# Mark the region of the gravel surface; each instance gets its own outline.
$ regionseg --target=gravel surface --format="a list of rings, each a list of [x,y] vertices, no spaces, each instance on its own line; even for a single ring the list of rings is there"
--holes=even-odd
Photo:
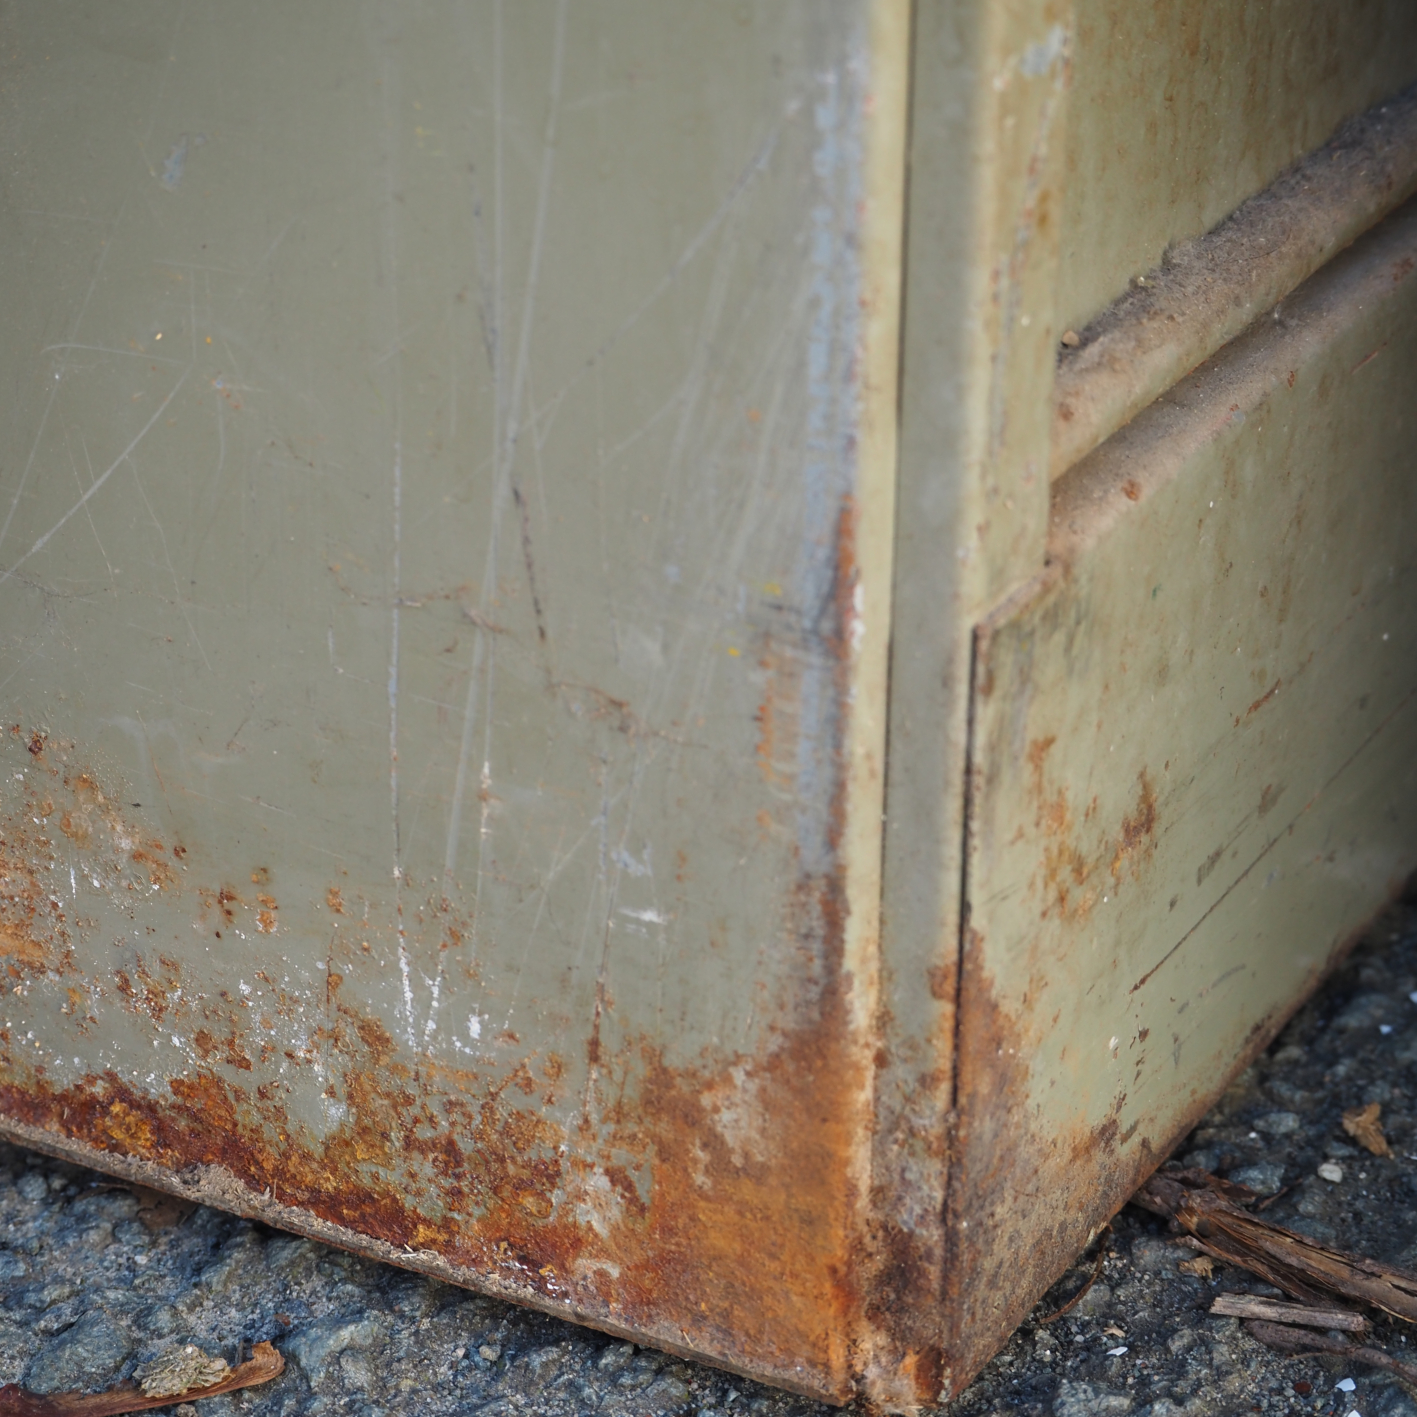
[[[833,1410],[219,1213],[123,1188],[94,1173],[0,1143],[0,1379],[45,1392],[106,1386],[181,1344],[194,1343],[235,1363],[241,1341],[272,1340],[288,1359],[287,1371],[270,1385],[176,1408],[184,1417],[413,1414],[696,1414],[708,1417],[826,1414]],[[1417,1268],[1417,986],[1417,904],[1385,914],[1321,993],[1297,1015],[1266,1055],[1238,1079],[1181,1150],[1184,1159],[1274,1196],[1268,1218],[1343,1248]],[[1209,1317],[1211,1299],[1223,1291],[1278,1295],[1241,1271],[1219,1268],[1209,1281],[1177,1270],[1190,1253],[1173,1245],[1159,1219],[1129,1207],[1115,1221],[1100,1278],[1077,1307],[1049,1325],[1038,1322],[1083,1286],[1096,1256],[1083,1257],[951,1410],[952,1417],[1014,1412],[1023,1417],[1181,1417],[1250,1412],[1417,1417],[1417,1402],[1394,1378],[1329,1358],[1280,1356],[1252,1341],[1235,1319]],[[1339,1123],[1344,1109],[1377,1101],[1394,1156],[1380,1159],[1356,1148]],[[1380,1321],[1371,1342],[1417,1361],[1417,1334]]]

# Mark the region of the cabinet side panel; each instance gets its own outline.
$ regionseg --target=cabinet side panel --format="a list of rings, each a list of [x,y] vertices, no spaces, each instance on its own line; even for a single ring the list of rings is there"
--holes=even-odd
[[[0,76],[0,294],[8,319],[0,354],[0,630],[6,710],[0,816],[7,894],[0,898],[0,1114],[20,1135],[271,1220],[834,1401],[850,1396],[858,1228],[868,1124],[889,563],[902,122],[881,145],[872,115],[903,103],[904,25],[886,81],[866,0],[672,8],[649,1],[154,4],[9,6]]]
[[[967,921],[960,1013],[958,1170],[952,1195],[952,1316],[959,1363],[971,1372],[989,1355],[1082,1245],[1203,1112],[1241,1061],[1265,1043],[1319,978],[1341,944],[1417,864],[1417,501],[1410,392],[1417,369],[1417,211],[1409,205],[1294,294],[1280,319],[1266,318],[1077,468],[1056,490],[1047,572],[980,629],[975,693]]]

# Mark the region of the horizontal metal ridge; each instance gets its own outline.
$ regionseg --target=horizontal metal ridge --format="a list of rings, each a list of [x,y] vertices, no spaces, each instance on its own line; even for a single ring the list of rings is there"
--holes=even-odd
[[[1325,145],[1295,162],[1267,188],[1247,200],[1211,232],[1178,246],[1081,332],[1078,346],[1061,348],[1055,380],[1049,475],[1055,480],[1368,229],[1417,191],[1417,85],[1413,85],[1394,98],[1344,123]]]

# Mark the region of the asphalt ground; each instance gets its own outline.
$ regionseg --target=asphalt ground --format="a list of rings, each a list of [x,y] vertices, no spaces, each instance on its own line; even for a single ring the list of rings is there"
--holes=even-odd
[[[270,1384],[177,1407],[183,1417],[303,1417],[326,1413],[559,1417],[563,1414],[824,1417],[831,1409],[217,1212],[135,1193],[93,1172],[0,1143],[0,1379],[43,1392],[104,1388],[187,1342],[237,1362],[243,1343],[271,1340],[287,1358],[286,1372]],[[1188,1163],[1243,1182],[1270,1199],[1265,1217],[1337,1247],[1417,1268],[1417,908],[1405,903],[1387,912],[1260,1060],[1235,1081],[1179,1153]],[[1393,1376],[1328,1356],[1285,1357],[1258,1344],[1235,1319],[1209,1315],[1218,1293],[1278,1294],[1243,1271],[1220,1267],[1208,1279],[1177,1268],[1194,1254],[1177,1246],[1161,1219],[1128,1206],[1102,1243],[1102,1269],[1087,1295],[1061,1319],[1042,1321],[1079,1291],[1096,1268],[1097,1250],[1081,1258],[951,1409],[952,1417],[1016,1414],[1020,1417],[1207,1417],[1211,1414],[1300,1413],[1329,1417],[1417,1417],[1417,1400]],[[1342,1127],[1343,1111],[1377,1102],[1392,1156],[1370,1155]],[[1417,1332],[1396,1321],[1379,1321],[1369,1342],[1417,1362]]]

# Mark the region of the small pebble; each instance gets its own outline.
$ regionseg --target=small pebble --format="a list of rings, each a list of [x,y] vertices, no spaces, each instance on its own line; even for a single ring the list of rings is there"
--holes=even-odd
[[[1230,1172],[1229,1179],[1247,1187],[1261,1195],[1273,1195],[1281,1189],[1283,1182],[1283,1167],[1273,1163],[1261,1163],[1256,1165],[1237,1169]]]
[[[478,1354],[485,1362],[492,1363],[496,1362],[501,1356],[500,1348],[494,1345],[490,1345],[484,1344],[479,1347]]]
[[[1318,1166],[1317,1175],[1322,1179],[1330,1183],[1335,1184],[1342,1182],[1344,1174],[1342,1166],[1335,1161],[1325,1161]]]
[[[40,1172],[30,1171],[20,1178],[15,1188],[23,1199],[32,1202],[36,1202],[47,1197],[49,1189],[46,1179]]]
[[[1335,1382],[1335,1389],[1346,1393],[1350,1393],[1354,1391],[1356,1387],[1356,1382],[1351,1378],[1345,1377]]]

